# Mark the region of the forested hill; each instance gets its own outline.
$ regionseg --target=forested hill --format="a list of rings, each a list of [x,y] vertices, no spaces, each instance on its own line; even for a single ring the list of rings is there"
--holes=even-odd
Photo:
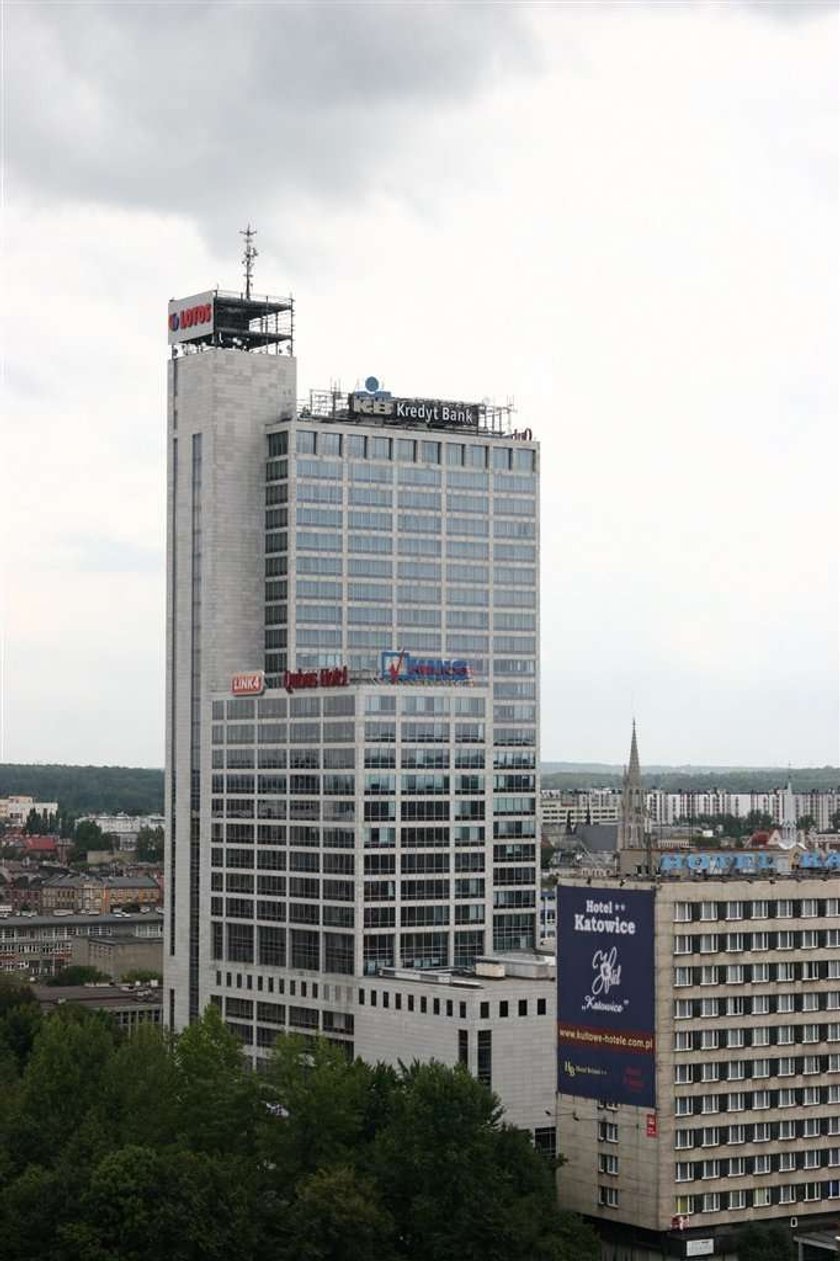
[[[0,767],[0,797],[14,794],[31,796],[37,801],[56,801],[65,810],[76,814],[89,813],[159,814],[163,812],[164,792],[164,774],[162,769],[154,769],[111,766],[92,766],[12,764],[2,763]]]
[[[57,801],[63,809],[75,814],[124,812],[130,814],[163,813],[164,774],[162,769],[109,766],[82,766],[33,764],[0,764],[0,795],[27,794],[39,801]],[[671,791],[718,788],[741,792],[767,791],[786,783],[789,777],[795,792],[816,788],[833,789],[840,787],[840,767],[804,768],[665,767],[647,767],[642,777],[645,785]],[[618,787],[621,782],[622,767],[605,764],[544,762],[542,766],[542,787],[573,790],[600,787]]]
[[[801,792],[817,789],[829,790],[840,788],[840,768],[828,766],[816,768],[763,767],[754,768],[691,766],[653,766],[642,769],[643,786],[673,792],[718,789],[734,792],[769,791],[790,782],[794,791]],[[622,768],[614,765],[543,762],[542,767],[542,788],[568,790],[619,787],[622,779]]]

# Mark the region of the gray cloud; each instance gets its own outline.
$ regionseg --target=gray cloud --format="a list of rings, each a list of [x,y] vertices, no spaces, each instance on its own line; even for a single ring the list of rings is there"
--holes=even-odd
[[[388,159],[436,109],[471,100],[491,82],[535,67],[538,56],[525,12],[512,5],[404,4],[180,5],[72,4],[10,9],[7,25],[7,163],[11,177],[42,197],[89,201],[187,214],[205,225],[279,195],[339,199],[388,181]]]

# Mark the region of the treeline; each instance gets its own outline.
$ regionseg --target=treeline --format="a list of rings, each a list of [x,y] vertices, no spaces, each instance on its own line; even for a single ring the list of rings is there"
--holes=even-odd
[[[649,789],[659,789],[670,792],[723,790],[733,792],[767,792],[786,785],[789,780],[794,792],[803,792],[815,789],[832,790],[840,788],[840,767],[822,767],[824,768],[770,769],[700,772],[677,770],[660,770],[641,774],[643,786]],[[561,772],[543,773],[541,780],[542,788],[570,791],[585,791],[597,788],[621,788],[623,774],[619,771],[603,772],[566,770]]]
[[[44,1019],[28,991],[0,977],[0,1236],[4,1261],[206,1261],[259,1261],[526,1261],[597,1261],[599,1250],[595,1235],[579,1218],[557,1211],[554,1164],[533,1149],[526,1134],[502,1123],[498,1100],[465,1071],[432,1063],[395,1069],[348,1061],[340,1050],[323,1041],[281,1036],[264,1073],[255,1074],[247,1067],[239,1044],[214,1007],[175,1040],[148,1024],[125,1040],[108,1018],[65,1005]]]
[[[57,801],[67,811],[76,815],[90,813],[158,814],[163,813],[164,793],[164,770],[110,766],[32,765],[0,763],[0,796],[15,794],[32,796],[36,801]]]

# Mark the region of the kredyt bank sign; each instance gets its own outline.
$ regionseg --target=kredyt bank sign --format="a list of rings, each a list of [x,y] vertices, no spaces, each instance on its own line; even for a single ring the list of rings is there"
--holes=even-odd
[[[558,1092],[570,1095],[646,1107],[655,1107],[654,900],[653,891],[612,888],[559,886],[557,893]]]

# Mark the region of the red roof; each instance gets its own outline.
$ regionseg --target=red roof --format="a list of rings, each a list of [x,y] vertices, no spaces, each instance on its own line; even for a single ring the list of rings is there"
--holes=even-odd
[[[54,853],[57,848],[56,838],[51,836],[28,836],[24,838],[24,849],[28,852],[45,852]]]

